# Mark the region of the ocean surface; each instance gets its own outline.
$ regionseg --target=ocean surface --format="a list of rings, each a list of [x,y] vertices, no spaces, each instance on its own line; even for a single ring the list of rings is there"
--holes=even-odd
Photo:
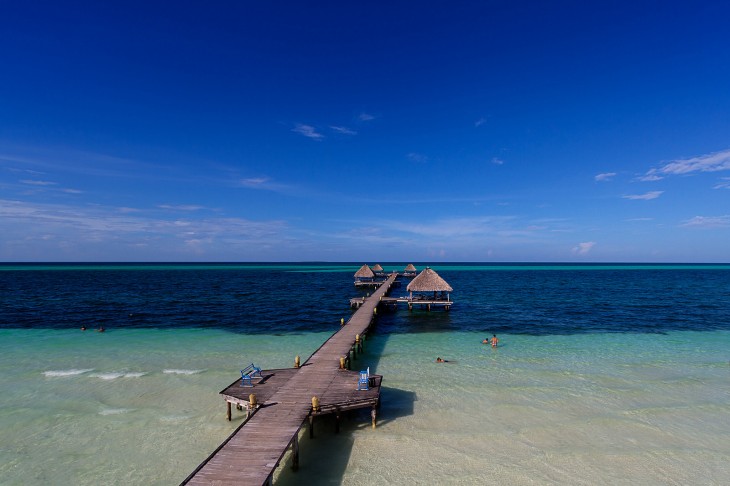
[[[452,311],[382,311],[355,365],[384,375],[378,428],[371,429],[368,414],[354,414],[335,435],[332,419],[318,421],[314,441],[303,431],[299,472],[293,473],[286,462],[278,469],[277,484],[658,484],[730,484],[730,265],[537,265],[440,264],[432,266],[454,289]],[[362,263],[314,264],[214,264],[0,265],[0,485],[178,484],[239,425],[244,415],[234,410],[233,422],[225,421],[225,404],[217,393],[235,380],[241,367],[253,362],[266,368],[291,367],[296,354],[306,360],[351,314],[347,299],[364,294],[352,286],[352,276]],[[497,350],[481,343],[494,333],[501,339]],[[390,295],[406,295],[405,282]],[[406,261],[385,269],[403,269]],[[434,363],[437,355],[450,362]]]

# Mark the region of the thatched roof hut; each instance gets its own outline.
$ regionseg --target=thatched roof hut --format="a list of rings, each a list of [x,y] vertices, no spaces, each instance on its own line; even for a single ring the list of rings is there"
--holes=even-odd
[[[374,272],[383,272],[383,267],[379,264],[377,264],[373,266],[371,270]]]
[[[407,290],[410,292],[449,292],[453,291],[452,287],[433,270],[427,267],[407,285]]]
[[[415,272],[417,271],[416,267],[412,264],[409,264],[405,267],[404,272]]]
[[[353,275],[357,279],[363,279],[363,278],[367,279],[371,279],[375,276],[373,272],[367,264],[365,264]]]

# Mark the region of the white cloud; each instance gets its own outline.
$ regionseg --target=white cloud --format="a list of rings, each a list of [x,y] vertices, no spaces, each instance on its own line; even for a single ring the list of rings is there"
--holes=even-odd
[[[100,244],[99,251],[106,254],[105,245],[129,247],[151,241],[157,241],[156,247],[164,247],[173,252],[185,252],[190,241],[196,241],[195,247],[199,249],[201,244],[208,242],[208,249],[244,245],[267,244],[273,239],[281,239],[287,224],[281,221],[254,221],[241,218],[205,218],[169,220],[153,216],[149,213],[129,208],[91,207],[33,203],[9,200],[0,200],[0,231],[6,238],[6,249],[12,240],[19,249],[24,241],[58,241],[57,245],[67,245],[81,252],[90,245]],[[50,248],[43,246],[50,251],[59,250],[61,246]]]
[[[617,175],[615,172],[609,172],[607,173],[602,173],[598,174],[594,177],[595,181],[600,182],[608,181],[612,180],[613,177]]]
[[[637,218],[633,218],[625,220],[628,222],[641,222],[650,221],[654,220],[654,218],[646,217],[641,217]]]
[[[158,207],[162,209],[180,211],[197,211],[205,208],[203,206],[195,205],[159,205]]]
[[[664,179],[664,177],[659,176],[654,173],[651,173],[637,178],[637,180],[645,182],[649,182],[658,181]]]
[[[644,194],[638,195],[625,195],[621,197],[623,198],[633,200],[650,200],[658,198],[664,191],[651,191]]]
[[[714,189],[730,189],[730,177],[723,177],[714,187]]]
[[[581,242],[571,250],[574,254],[579,255],[587,255],[596,244],[597,243],[592,241],[590,242]]]
[[[311,139],[319,141],[323,139],[324,135],[316,131],[315,127],[310,125],[302,124],[298,124],[291,130],[294,132],[304,136]]]
[[[497,157],[493,157],[491,160],[491,163],[497,165],[503,165],[504,163],[505,162],[501,159]]]
[[[38,186],[46,186],[57,185],[57,183],[55,182],[39,180],[21,180],[20,182],[24,184]]]
[[[358,120],[363,121],[365,122],[374,120],[376,117],[367,113],[362,112],[358,117]]]
[[[331,127],[329,128],[338,133],[348,135],[355,135],[358,133],[357,132],[346,127],[340,126],[329,126]]]
[[[730,215],[724,215],[722,216],[696,216],[682,223],[681,226],[685,227],[700,228],[721,228],[730,227]]]
[[[486,118],[480,118],[474,122],[474,126],[477,127],[478,127],[486,123]]]
[[[259,177],[255,178],[246,178],[240,180],[240,184],[247,187],[258,187],[263,185],[267,183],[270,179],[266,177]]]
[[[61,191],[70,194],[81,194],[85,191],[78,190],[76,189],[66,188]]]
[[[648,171],[640,180],[657,180],[663,176],[670,175],[681,175],[696,172],[713,172],[730,170],[730,149],[722,151],[685,159],[679,159],[671,161],[660,168],[654,168]]]

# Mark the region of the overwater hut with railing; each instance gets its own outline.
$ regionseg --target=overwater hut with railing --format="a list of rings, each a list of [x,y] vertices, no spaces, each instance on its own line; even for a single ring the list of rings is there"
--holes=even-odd
[[[432,305],[443,305],[447,311],[453,302],[450,298],[450,292],[454,291],[450,285],[431,268],[427,267],[408,284],[407,289],[409,293],[408,300],[409,310],[412,310],[412,305],[420,305],[430,310]]]
[[[416,267],[412,264],[408,264],[405,268],[403,272],[403,276],[406,277],[414,277],[417,275],[417,271]]]
[[[375,264],[371,269],[374,273],[376,278],[383,277],[385,276],[385,273],[383,267],[379,264]]]
[[[375,275],[371,269],[366,263],[354,274],[355,282],[354,282],[356,286],[369,285],[373,285],[374,281]]]

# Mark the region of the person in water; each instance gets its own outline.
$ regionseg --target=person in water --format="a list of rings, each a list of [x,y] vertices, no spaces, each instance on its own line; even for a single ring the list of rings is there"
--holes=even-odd
[[[85,331],[86,330],[86,326],[82,325],[81,328],[82,331]]]
[[[437,357],[436,360],[437,363],[445,363],[449,361],[447,360],[445,360],[440,357]]]
[[[101,326],[96,330],[99,332],[104,332],[105,330],[103,326]]]
[[[498,344],[499,341],[495,334],[491,339],[491,345],[494,349],[495,348],[499,345]]]

